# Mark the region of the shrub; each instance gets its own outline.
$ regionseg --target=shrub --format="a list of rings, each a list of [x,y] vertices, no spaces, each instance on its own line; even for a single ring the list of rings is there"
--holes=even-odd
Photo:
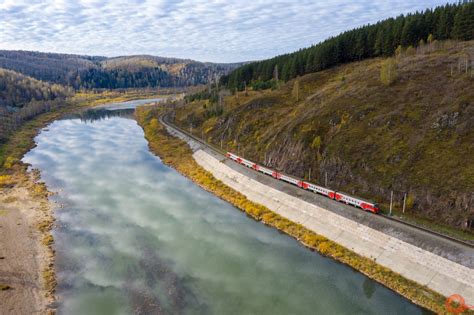
[[[4,168],[8,169],[12,168],[14,164],[18,163],[19,161],[18,159],[12,156],[8,156],[5,161],[3,165],[4,167]]]
[[[382,83],[387,86],[391,84],[396,80],[397,76],[397,65],[394,59],[393,58],[389,58],[384,62],[383,63],[380,72],[380,78]]]
[[[0,187],[13,185],[14,181],[12,177],[9,175],[0,175]]]

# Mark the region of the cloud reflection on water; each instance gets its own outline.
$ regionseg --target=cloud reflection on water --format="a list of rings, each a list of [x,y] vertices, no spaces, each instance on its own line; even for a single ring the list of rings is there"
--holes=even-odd
[[[165,166],[149,152],[142,130],[134,120],[121,117],[109,117],[86,122],[76,119],[56,121],[37,137],[38,145],[24,159],[40,169],[50,189],[61,192],[56,198],[66,206],[56,212],[58,226],[55,231],[57,254],[58,293],[62,304],[59,313],[72,314],[129,313],[141,310],[141,312],[226,314],[239,313],[266,313],[277,314],[300,313],[378,313],[386,311],[417,312],[417,308],[376,283],[368,295],[366,278],[346,267],[308,251],[293,240],[248,218],[233,207],[201,189],[173,170]]]

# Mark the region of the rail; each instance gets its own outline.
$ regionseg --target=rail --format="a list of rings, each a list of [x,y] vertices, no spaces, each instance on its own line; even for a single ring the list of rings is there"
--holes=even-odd
[[[384,214],[378,214],[383,218],[409,227],[415,229],[419,230],[424,232],[459,244],[470,248],[474,248],[474,244],[468,241],[461,240],[457,238],[435,231],[429,229],[416,224],[410,223],[400,219],[392,217],[388,215]],[[165,113],[159,117],[159,121],[164,125],[181,133],[184,134],[202,145],[224,156],[226,152],[219,148],[211,144],[210,144],[173,124],[168,121],[168,117],[169,113]]]

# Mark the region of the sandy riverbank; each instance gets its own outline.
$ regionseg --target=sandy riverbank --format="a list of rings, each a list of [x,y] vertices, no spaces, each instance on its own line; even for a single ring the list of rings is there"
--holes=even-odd
[[[53,220],[52,213],[52,206],[48,200],[48,193],[44,185],[38,183],[39,177],[39,171],[27,173],[19,169],[12,177],[13,184],[2,188],[0,192],[0,243],[0,285],[4,286],[0,293],[0,310],[6,314],[46,314],[50,312],[48,305],[54,301],[54,274],[53,267],[54,253],[52,247],[52,239],[50,232]]]
[[[25,124],[12,135],[9,142],[0,147],[0,314],[48,314],[54,312],[54,293],[56,282],[54,267],[54,261],[53,238],[50,233],[54,221],[53,212],[53,206],[48,200],[48,190],[44,184],[39,184],[39,171],[27,173],[23,164],[18,162],[34,145],[34,138],[42,128],[56,119],[74,112],[106,103],[114,103],[147,98],[158,98],[164,96],[156,91],[152,93],[144,93],[140,91],[132,91],[128,93],[119,93],[105,92],[101,94],[89,94],[79,93],[70,100],[70,105],[55,111],[42,114]],[[2,165],[7,157],[15,160],[13,168]],[[5,176],[9,178],[12,183],[4,183]]]

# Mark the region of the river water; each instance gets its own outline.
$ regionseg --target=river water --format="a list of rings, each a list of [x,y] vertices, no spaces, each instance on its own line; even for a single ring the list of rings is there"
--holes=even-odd
[[[63,206],[56,211],[57,224],[53,231],[56,244],[56,258],[58,309],[59,314],[388,314],[412,314],[423,313],[420,309],[391,291],[347,267],[306,249],[293,239],[249,218],[236,208],[200,188],[174,170],[164,165],[159,159],[149,152],[143,132],[134,119],[131,110],[111,111],[100,110],[53,122],[36,137],[37,146],[25,156],[24,161],[41,170],[42,177],[51,191],[57,192],[54,199]]]

